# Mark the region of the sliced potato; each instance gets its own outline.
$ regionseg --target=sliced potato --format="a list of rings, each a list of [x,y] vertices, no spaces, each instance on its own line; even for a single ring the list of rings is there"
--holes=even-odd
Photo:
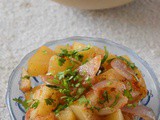
[[[89,109],[86,108],[85,105],[81,104],[83,105],[76,103],[70,106],[70,107],[78,119],[79,120],[100,120],[100,117],[99,117],[95,114]]]
[[[72,49],[71,46],[67,45],[58,45],[60,46],[56,46],[54,50],[57,54],[61,52],[62,49],[65,49],[69,51]]]
[[[20,83],[20,86],[19,87],[22,92],[26,92],[30,90],[31,88],[31,84],[30,77],[26,70],[23,68],[22,69],[22,75]]]
[[[95,46],[93,46],[94,52],[95,52],[95,56],[100,55],[103,57],[105,54],[104,50]]]
[[[40,84],[39,86],[37,86],[33,88],[29,91],[25,92],[25,98],[26,100],[30,100],[33,99],[33,94],[42,87],[41,86]]]
[[[59,93],[55,90],[48,87],[44,85],[43,85],[39,88],[41,89],[36,90],[34,94],[33,95],[33,99],[38,100],[39,100],[39,103],[37,108],[33,110],[31,116],[32,118],[36,118],[38,116],[42,116],[40,117],[45,116],[46,116],[54,110],[59,103]],[[49,98],[53,100],[53,103],[49,104],[46,103],[46,99],[50,99]]]
[[[73,50],[77,50],[82,49],[86,47],[86,45],[78,42],[74,42],[72,46],[72,47]]]
[[[103,120],[124,120],[123,114],[122,113],[120,109],[117,110],[117,111],[113,113],[108,115],[106,117],[105,116]]]
[[[82,51],[78,53],[83,55],[83,60],[81,61],[85,62],[86,60],[90,60],[92,58],[96,55],[95,52],[94,48],[92,46],[90,49],[83,51]],[[76,42],[74,42],[72,47],[74,51],[75,50],[81,50],[87,47],[86,45]]]
[[[29,59],[28,64],[28,72],[30,76],[34,76],[43,75],[47,73],[48,69],[49,61],[51,57],[56,53],[49,48],[45,46],[41,46],[43,47],[40,47],[36,53]]]
[[[33,108],[28,110],[28,111],[26,112],[26,115],[25,115],[25,120],[57,120],[57,118],[56,117],[55,114],[53,112],[51,112],[45,115],[45,116],[42,116],[42,115],[37,115],[35,114],[35,109]],[[36,116],[35,115],[36,115]]]
[[[59,92],[55,90],[44,85],[41,85],[41,86],[38,90],[37,89],[33,95],[33,99],[43,100],[49,98],[50,98],[54,99],[54,103],[58,104]]]
[[[58,120],[76,120],[76,117],[70,108],[69,107],[59,112],[58,117],[57,115]]]
[[[52,73],[50,74],[55,75],[59,72],[61,72],[65,70],[69,67],[72,66],[72,65],[69,59],[66,59],[65,63],[61,66],[58,64],[59,57],[55,55],[53,56],[52,56],[50,60],[49,65],[48,73]]]

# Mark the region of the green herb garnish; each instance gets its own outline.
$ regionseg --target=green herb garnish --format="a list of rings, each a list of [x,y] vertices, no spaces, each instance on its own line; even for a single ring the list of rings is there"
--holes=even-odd
[[[107,60],[109,52],[108,54],[108,52],[106,48],[106,46],[104,46],[105,54],[102,60],[101,59],[101,64],[102,64]]]
[[[89,109],[93,112],[95,110],[100,111],[100,108],[96,106],[91,106]]]
[[[23,79],[30,79],[30,76],[28,75],[26,75],[21,78]]]
[[[45,50],[42,51],[43,54],[47,54],[47,51]]]
[[[54,85],[48,85],[50,84],[46,85],[48,87],[54,89],[59,89],[61,87]]]
[[[132,104],[127,104],[127,107],[136,107],[136,104],[134,103]]]
[[[25,109],[26,110],[28,110],[29,106],[27,100],[24,100],[24,101],[20,98],[14,98],[13,100],[22,105]]]
[[[106,102],[106,101],[109,102],[109,96],[107,91],[105,90],[102,95],[102,96],[104,99],[103,100],[99,100],[99,103],[102,104]]]
[[[66,105],[63,105],[59,104],[55,110],[54,109],[54,113],[57,115],[61,110],[63,110],[68,107],[67,103]]]
[[[39,104],[39,100],[33,100],[33,104],[31,105],[31,109],[32,108],[36,109],[37,108]]]
[[[128,66],[132,69],[135,69],[136,68],[135,63],[133,63],[129,61],[125,58],[121,56],[118,56],[116,57],[126,62]]]
[[[129,100],[133,100],[133,98],[129,90],[124,90],[124,96],[126,96]]]
[[[87,97],[83,96],[82,97],[78,99],[79,104],[86,104],[86,105],[90,103],[91,102],[87,99],[85,98]]]
[[[110,107],[113,108],[118,102],[119,98],[119,94],[118,93],[115,97],[115,99],[113,103],[112,103]]]
[[[20,104],[24,107],[26,111],[30,108],[32,108],[36,109],[37,108],[39,104],[39,100],[35,99],[29,100],[24,100],[24,101],[20,98],[14,98],[13,100]],[[28,104],[31,103],[31,105]]]
[[[66,60],[64,58],[60,57],[58,60],[58,65],[61,66],[65,63]]]
[[[84,56],[81,54],[79,54],[79,52],[86,51],[90,49],[92,47],[88,46],[87,47],[81,50],[75,50],[69,51],[66,49],[61,49],[61,53],[58,54],[59,58],[60,56],[58,63],[61,67],[65,62],[66,60],[63,58],[65,57],[69,58],[71,61],[71,63],[74,63],[72,64],[77,63],[79,64],[78,60],[79,61],[82,62]],[[75,61],[76,59],[77,61]]]
[[[52,105],[54,101],[52,98],[48,98],[46,99],[45,100],[46,104],[48,105]]]

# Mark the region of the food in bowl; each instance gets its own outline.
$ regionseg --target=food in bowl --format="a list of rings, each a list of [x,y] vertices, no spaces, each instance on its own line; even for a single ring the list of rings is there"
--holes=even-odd
[[[53,50],[45,46],[40,47],[37,51],[29,60],[27,69],[23,68],[22,75],[19,86],[20,90],[24,93],[25,100],[18,98],[14,98],[13,100],[21,104],[25,108],[26,112],[25,119],[28,120],[121,120],[134,119],[135,115],[146,119],[155,120],[155,116],[153,112],[150,108],[138,104],[147,94],[147,89],[141,72],[128,56],[118,56],[107,51],[106,47],[104,47],[104,50],[95,46],[87,45],[76,42],[74,42],[73,45],[62,45],[58,46]],[[31,84],[30,78],[35,76],[40,76],[43,84],[33,87]]]

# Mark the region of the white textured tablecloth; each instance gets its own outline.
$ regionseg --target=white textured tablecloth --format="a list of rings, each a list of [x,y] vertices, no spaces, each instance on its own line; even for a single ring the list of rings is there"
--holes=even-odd
[[[8,78],[12,71],[26,54],[32,50],[40,46],[46,42],[51,40],[63,38],[71,36],[83,36],[98,37],[107,38],[118,43],[125,45],[137,52],[137,54],[149,63],[154,70],[158,78],[160,78],[160,0],[137,0],[133,3],[125,6],[114,9],[109,10],[93,11],[89,11],[79,10],[62,6],[53,2],[50,0],[0,0],[0,120],[6,120],[10,119],[8,111],[5,104],[5,97],[7,86]]]

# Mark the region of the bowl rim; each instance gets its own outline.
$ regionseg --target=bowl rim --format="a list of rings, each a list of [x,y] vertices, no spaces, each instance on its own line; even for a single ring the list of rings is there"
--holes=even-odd
[[[78,40],[84,40],[92,42],[92,41],[97,42],[105,43],[106,45],[106,42],[117,47],[126,51],[132,54],[132,56],[136,58],[148,71],[155,83],[156,89],[157,91],[160,90],[160,83],[153,70],[148,63],[144,60],[137,54],[134,51],[127,47],[121,44],[119,44],[110,40],[103,38],[93,37],[77,36],[74,36],[70,37],[66,37],[68,38],[54,40],[47,42],[44,44],[42,45],[49,46],[54,43],[57,42],[69,40],[71,41]],[[10,103],[11,105],[10,98],[10,94],[12,82],[12,79],[15,73],[26,58],[32,53],[38,50],[38,48],[34,50],[33,50],[25,55],[21,60],[18,65],[14,68],[10,76],[9,76],[7,91],[5,97],[5,102],[7,106],[7,108],[9,111],[10,118],[16,120],[15,114],[14,116]],[[158,114],[157,119],[160,118],[160,112]],[[160,99],[160,94],[158,94],[158,98]],[[158,111],[160,111],[160,106],[158,107]]]

